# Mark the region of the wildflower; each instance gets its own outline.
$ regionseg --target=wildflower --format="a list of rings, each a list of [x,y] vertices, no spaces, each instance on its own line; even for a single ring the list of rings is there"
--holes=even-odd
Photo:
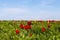
[[[52,22],[50,21],[52,20],[47,20],[48,23]]]
[[[19,34],[19,30],[17,29],[15,30],[16,34]]]
[[[44,31],[46,30],[43,26],[42,31],[42,32],[46,32]]]
[[[30,38],[32,35],[33,34],[29,34]]]
[[[54,22],[56,20],[51,20],[51,22]]]
[[[38,20],[38,22],[44,22],[42,20]]]
[[[49,29],[51,27],[49,23],[48,26]]]
[[[31,25],[31,21],[28,21],[27,24],[28,25],[30,26]]]
[[[24,25],[22,24],[20,24],[20,28],[23,29],[24,29]]]
[[[34,20],[35,24],[37,21],[38,20]]]
[[[33,27],[29,26],[29,30],[30,29]]]
[[[24,26],[25,30],[31,29],[31,26],[27,25]]]

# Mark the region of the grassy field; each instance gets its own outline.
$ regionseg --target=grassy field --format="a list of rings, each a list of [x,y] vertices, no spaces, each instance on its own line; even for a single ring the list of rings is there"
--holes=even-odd
[[[24,21],[18,21],[20,20],[16,21],[11,20],[13,21],[0,21],[0,40],[60,40],[60,21],[50,21],[49,23],[46,21],[26,21],[22,20]]]

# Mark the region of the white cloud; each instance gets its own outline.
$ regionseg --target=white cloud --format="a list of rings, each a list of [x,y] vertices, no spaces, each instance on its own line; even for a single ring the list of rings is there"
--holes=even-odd
[[[41,0],[40,4],[41,6],[52,7],[52,3],[53,4],[55,0]]]
[[[24,13],[28,12],[28,9],[20,8],[3,8],[2,11],[2,13]]]
[[[0,11],[3,12],[0,16],[0,20],[1,19],[5,20],[3,19],[8,20],[6,19],[10,20],[14,20],[12,19],[17,20],[15,19],[20,20],[30,20],[28,19],[35,20],[42,19],[42,20],[55,19],[56,20],[57,18],[58,20],[60,15],[58,10],[57,12],[45,10],[35,11],[30,10],[30,12],[28,9],[18,8],[5,8],[1,10]],[[57,14],[56,15],[56,13],[57,13]]]
[[[39,12],[41,16],[40,17],[44,20],[50,20],[48,19],[53,20],[59,20],[60,18],[59,18],[60,16],[60,12],[58,11],[50,11],[46,10],[42,10]]]
[[[11,20],[19,18],[20,19],[22,17],[24,17],[24,15],[27,16],[25,14],[29,15],[28,14],[30,11],[28,9],[24,8],[2,8],[4,9],[0,9],[0,15],[1,13],[0,18],[1,19],[13,19]]]

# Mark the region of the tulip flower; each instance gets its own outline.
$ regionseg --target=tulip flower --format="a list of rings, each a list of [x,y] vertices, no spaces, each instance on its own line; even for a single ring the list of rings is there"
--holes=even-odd
[[[51,22],[54,22],[56,20],[51,20]]]
[[[25,30],[31,29],[31,26],[27,25],[24,26]]]
[[[29,30],[30,29],[33,27],[29,26]]]
[[[48,26],[49,29],[51,27],[49,23]]]
[[[15,30],[16,34],[19,34],[19,30],[17,29]]]
[[[38,22],[44,22],[42,20],[38,20]]]
[[[24,26],[25,30],[28,30],[30,28],[28,27],[30,26],[26,25]]]
[[[52,20],[47,20],[48,23],[52,22],[50,21]]]
[[[23,29],[24,29],[24,25],[22,24],[20,24],[20,28]]]
[[[34,20],[35,24],[37,21],[38,20]]]
[[[28,25],[30,26],[31,25],[31,21],[28,21],[27,24]]]
[[[43,33],[44,31],[45,33],[46,29],[44,27],[41,29]]]
[[[30,38],[32,35],[33,34],[29,34]]]

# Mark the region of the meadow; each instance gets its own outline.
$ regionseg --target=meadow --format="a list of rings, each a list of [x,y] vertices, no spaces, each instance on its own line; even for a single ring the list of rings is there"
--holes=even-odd
[[[37,21],[33,21],[35,20],[31,21],[21,20],[16,20],[18,21],[14,20],[10,21],[4,20],[5,21],[0,21],[0,40],[60,40],[60,21],[38,21],[40,20]]]

